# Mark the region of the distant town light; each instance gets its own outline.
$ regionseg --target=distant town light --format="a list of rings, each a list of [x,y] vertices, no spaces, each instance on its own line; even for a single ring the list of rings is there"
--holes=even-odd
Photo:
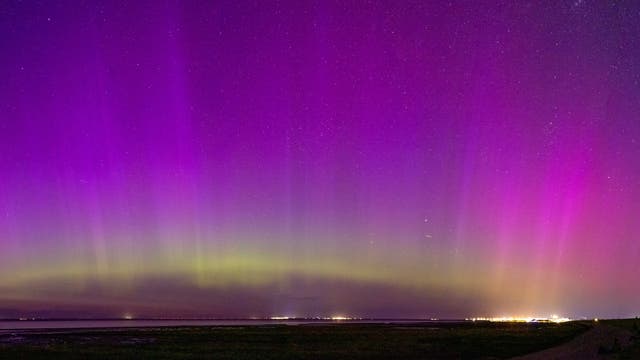
[[[528,322],[526,323],[535,322],[547,322],[560,323],[570,321],[572,320],[570,318],[560,317],[556,315],[552,315],[550,318],[542,317],[477,317],[468,319],[468,320],[475,321],[503,322]]]

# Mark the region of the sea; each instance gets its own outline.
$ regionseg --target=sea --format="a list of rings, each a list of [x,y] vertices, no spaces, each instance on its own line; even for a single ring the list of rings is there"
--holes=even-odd
[[[120,319],[113,320],[0,320],[0,331],[5,333],[9,330],[62,329],[88,329],[111,328],[141,328],[174,327],[215,326],[242,326],[287,325],[332,324],[398,324],[427,323],[460,322],[465,320],[441,320],[403,319],[373,319],[339,320],[293,319],[285,320],[255,319],[243,320],[172,320],[150,319],[141,320],[135,319],[128,320]]]

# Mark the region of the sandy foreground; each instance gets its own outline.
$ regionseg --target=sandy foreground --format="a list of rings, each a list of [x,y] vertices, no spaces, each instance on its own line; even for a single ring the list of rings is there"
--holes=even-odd
[[[513,358],[519,360],[576,360],[605,359],[611,357],[610,353],[614,348],[622,349],[630,345],[632,334],[630,331],[609,325],[600,324],[570,341],[566,343],[544,350],[534,353]]]

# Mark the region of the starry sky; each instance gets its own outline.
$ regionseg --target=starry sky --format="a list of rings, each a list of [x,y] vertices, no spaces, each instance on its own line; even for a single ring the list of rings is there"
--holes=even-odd
[[[0,6],[0,317],[29,316],[119,317],[123,314],[159,317],[231,317],[274,316],[453,317],[559,314],[572,317],[637,316],[640,312],[640,6],[634,1],[234,1],[8,1]]]

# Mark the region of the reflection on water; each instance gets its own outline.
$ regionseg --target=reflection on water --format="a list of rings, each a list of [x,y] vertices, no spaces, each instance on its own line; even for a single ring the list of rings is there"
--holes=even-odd
[[[342,321],[320,320],[286,320],[282,321],[266,320],[66,320],[62,321],[54,320],[29,320],[27,321],[0,321],[0,330],[37,329],[69,329],[92,328],[114,328],[137,327],[163,327],[186,326],[223,326],[270,325],[295,325],[314,324],[375,323],[414,323],[435,322],[426,320],[358,320]]]

